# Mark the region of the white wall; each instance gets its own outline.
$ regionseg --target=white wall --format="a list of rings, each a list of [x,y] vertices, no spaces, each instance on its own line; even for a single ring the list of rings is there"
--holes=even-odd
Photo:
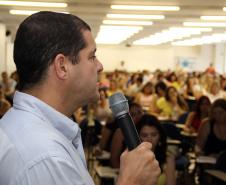
[[[215,68],[217,72],[223,74],[221,73],[226,73],[226,47],[225,43],[218,43],[220,44],[216,44],[215,47]]]
[[[134,71],[146,69],[152,71],[159,68],[163,70],[170,69],[175,69],[178,56],[180,57],[194,58],[198,66],[200,62],[200,47],[184,47],[162,46],[154,46],[150,47],[146,46],[145,47],[137,46],[128,47],[122,46],[105,46],[101,45],[97,47],[97,56],[99,60],[103,63],[105,71],[111,71],[117,68],[117,70],[121,68],[120,64],[121,60],[125,62],[124,68],[128,71]]]
[[[197,70],[199,71],[203,71],[207,68],[209,67],[210,63],[211,63],[215,64],[214,55],[215,50],[215,46],[213,45],[203,45],[201,46],[200,47],[200,53],[199,58],[198,60],[200,61],[198,66],[197,64]]]
[[[115,69],[120,69],[123,67],[119,64],[123,61],[125,62],[124,68],[128,71],[136,71],[146,69],[152,71],[158,68],[164,70],[170,69],[174,70],[176,66],[176,63],[179,57],[190,58],[194,59],[195,63],[193,69],[199,71],[204,71],[209,65],[212,61],[217,69],[225,69],[220,72],[224,73],[226,70],[225,60],[222,64],[222,50],[216,49],[219,46],[211,45],[207,45],[192,47],[155,46],[150,47],[146,46],[134,46],[130,47],[120,46],[114,46],[98,45],[97,48],[97,55],[98,59],[102,62],[104,67],[104,71],[112,71]],[[13,44],[8,42],[7,47],[6,57],[7,65],[7,71],[10,73],[15,70],[15,65],[12,58],[13,54]],[[223,55],[225,56],[226,51]]]
[[[6,26],[4,24],[0,24],[0,73],[6,70],[6,55],[5,57],[6,53],[5,55],[6,51],[6,46],[5,48],[6,38],[5,34],[6,32]]]
[[[13,43],[9,42],[6,44],[6,58],[7,70],[8,74],[10,74],[16,70],[16,68],[15,64],[13,60],[13,45],[14,47]]]

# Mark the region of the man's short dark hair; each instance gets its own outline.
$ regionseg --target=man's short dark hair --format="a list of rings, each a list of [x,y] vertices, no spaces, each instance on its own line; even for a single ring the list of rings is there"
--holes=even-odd
[[[61,53],[68,57],[72,61],[73,65],[79,61],[79,51],[86,47],[86,44],[82,32],[86,30],[91,31],[89,25],[79,18],[73,15],[53,12],[49,12],[45,11],[34,14],[25,19],[20,25],[17,32],[15,41],[14,46],[14,61],[16,65],[20,81],[19,82],[19,90],[27,89],[32,87],[40,82],[45,78],[46,72],[49,66],[57,55]]]

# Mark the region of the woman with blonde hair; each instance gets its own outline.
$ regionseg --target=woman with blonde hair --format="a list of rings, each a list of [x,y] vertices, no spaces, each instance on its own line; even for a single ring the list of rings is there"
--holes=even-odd
[[[136,95],[135,101],[139,104],[140,104],[143,109],[148,112],[156,112],[156,104],[157,96],[154,92],[154,87],[152,83],[151,82],[147,82],[143,87],[140,92]]]

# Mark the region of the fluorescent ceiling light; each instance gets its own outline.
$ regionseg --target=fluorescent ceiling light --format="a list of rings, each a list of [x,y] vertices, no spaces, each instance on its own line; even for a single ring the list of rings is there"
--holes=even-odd
[[[190,46],[201,45],[204,43],[199,39],[191,39],[187,40],[174,42],[171,43],[171,45],[176,46]]]
[[[10,10],[9,12],[10,14],[19,15],[30,15],[38,12],[39,11],[35,11],[23,10]]]
[[[10,10],[10,12],[9,10],[10,14],[17,15],[30,15],[38,12],[40,11],[36,11],[24,10]],[[62,13],[66,13],[66,14],[69,12],[60,12]]]
[[[151,25],[154,24],[150,21],[128,21],[114,20],[103,20],[103,24],[107,24],[120,25],[143,25],[148,26],[146,25]]]
[[[170,27],[169,31],[170,30],[177,30],[181,31],[179,30],[184,31],[182,30],[188,31],[192,31],[190,32],[194,31],[209,32],[210,32],[214,29],[205,27],[204,28],[202,27]]]
[[[132,5],[111,5],[111,9],[127,10],[150,10],[165,11],[179,11],[180,9],[180,7],[178,6],[148,6]]]
[[[226,41],[226,34],[214,34],[207,36],[203,36],[199,38],[196,38],[190,39],[174,42],[170,43],[173,45],[182,46],[193,46],[197,45],[210,44],[224,42]]]
[[[197,27],[195,26],[202,27],[226,27],[226,22],[184,22],[183,25],[186,26],[194,26]]]
[[[226,16],[201,16],[200,19],[205,20],[226,20]]]
[[[133,14],[107,14],[106,16],[109,18],[119,18],[134,19],[163,19],[166,17],[163,15],[149,15]]]
[[[102,25],[100,28],[99,32],[95,40],[97,44],[118,44],[127,39],[133,35],[137,33],[141,30],[144,29],[140,26],[116,26]]]
[[[203,32],[213,31],[212,30],[211,28],[196,28],[178,27],[172,27],[167,30],[163,30],[162,32],[156,33],[147,37],[137,40],[132,43],[135,45],[156,45],[165,43],[174,41],[175,40],[181,39],[186,37],[190,37],[192,35],[197,35],[202,33]]]
[[[27,6],[42,7],[67,7],[67,3],[58,3],[42,2],[37,2],[21,1],[2,1],[0,0],[0,5],[16,6]]]

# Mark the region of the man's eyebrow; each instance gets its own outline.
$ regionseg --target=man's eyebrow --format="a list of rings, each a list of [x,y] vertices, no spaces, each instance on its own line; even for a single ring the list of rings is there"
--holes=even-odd
[[[91,51],[89,55],[91,55],[95,54],[95,53],[97,49],[96,48],[92,51]]]

